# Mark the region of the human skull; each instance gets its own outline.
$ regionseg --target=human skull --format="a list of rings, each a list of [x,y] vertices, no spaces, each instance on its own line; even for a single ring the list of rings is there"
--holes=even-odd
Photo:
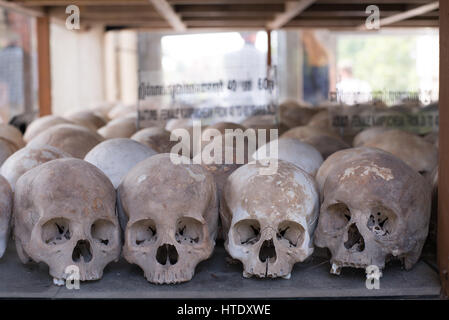
[[[97,133],[106,139],[121,138],[130,138],[137,130],[137,121],[135,117],[129,116],[131,117],[119,118],[110,121],[104,126],[97,130]]]
[[[313,253],[312,237],[318,217],[319,205],[319,198],[314,179],[304,171],[291,163],[279,159],[277,172],[271,175],[261,175],[259,170],[265,166],[258,162],[252,162],[239,168],[230,175],[224,189],[220,211],[221,218],[226,238],[225,245],[226,250],[233,258],[241,261],[244,267],[243,276],[248,277],[254,275],[258,277],[280,277],[289,278],[293,265],[297,262],[302,262]]]
[[[78,159],[69,158],[52,160],[28,171],[17,180],[14,198],[14,231],[17,251],[22,262],[26,264],[30,259],[36,262],[45,262],[49,267],[49,273],[54,279],[54,284],[62,284],[64,279],[68,277],[67,268],[73,266],[78,268],[81,281],[98,279],[102,277],[104,267],[113,260],[118,260],[121,248],[119,223],[116,214],[116,195],[115,190],[109,180],[99,169],[85,161]]]
[[[322,155],[323,159],[327,158],[334,153],[340,150],[350,148],[349,144],[337,137],[325,135],[320,135],[318,136],[311,136],[304,139],[302,141],[311,145],[317,149]]]
[[[96,133],[84,127],[76,125],[66,124],[59,125],[56,125],[46,130],[30,141],[27,145],[28,147],[37,148],[49,145],[68,153],[74,157],[77,158],[83,159],[90,150],[99,143],[103,141],[102,137]]]
[[[338,134],[327,129],[320,128],[311,126],[300,126],[291,129],[287,131],[283,134],[280,136],[283,138],[294,138],[299,140],[303,140],[313,136],[318,136],[325,135],[333,137],[339,137]]]
[[[22,133],[15,127],[11,125],[5,124],[0,124],[0,138],[4,140],[8,141],[13,144],[16,148],[17,149],[23,148],[25,145],[25,141],[23,140]]]
[[[340,160],[327,170],[322,188],[323,199],[318,226],[315,235],[315,246],[329,248],[332,256],[331,261],[332,265],[331,273],[339,274],[342,267],[366,268],[368,274],[370,266],[375,266],[382,270],[389,259],[394,257],[402,260],[406,269],[410,269],[418,260],[428,232],[431,201],[430,189],[425,179],[399,159],[389,153],[377,149],[357,148],[340,151]],[[347,161],[341,161],[345,156]]]
[[[132,139],[146,145],[154,150],[159,153],[170,153],[172,149],[179,141],[171,141],[170,138],[171,135],[170,132],[160,127],[151,127],[140,130],[134,134],[131,138]]]
[[[23,137],[26,142],[28,142],[47,129],[53,126],[61,124],[73,124],[72,122],[59,116],[53,115],[48,115],[36,119],[30,123],[25,132]]]
[[[321,154],[312,146],[292,138],[281,138],[270,142],[261,147],[253,154],[252,158],[255,160],[267,159],[273,157],[271,153],[271,149],[276,147],[277,143],[277,157],[278,159],[290,162],[301,168],[309,174],[315,176],[323,161]]]
[[[93,131],[96,131],[107,124],[107,120],[99,113],[94,111],[76,111],[78,112],[73,112],[66,115],[65,118],[74,123],[85,127]]]
[[[372,139],[367,141],[364,146],[377,148],[391,153],[402,160],[415,170],[430,180],[431,179],[430,175],[438,163],[438,150],[435,146],[416,135],[400,130],[389,130],[377,135]]]
[[[304,103],[299,104],[298,102],[292,101],[288,101],[281,103],[279,107],[280,111],[280,118],[281,124],[288,128],[293,128],[299,126],[305,126],[310,120],[318,111],[314,108],[311,107],[311,105],[307,105]]]
[[[189,160],[174,154],[159,154],[143,161],[136,165],[124,178],[118,189],[119,198],[122,210],[128,219],[125,234],[125,243],[123,249],[124,256],[127,261],[138,265],[143,269],[146,279],[154,284],[188,282],[193,276],[196,265],[201,261],[209,258],[213,251],[217,231],[218,217],[218,204],[215,184],[212,175],[199,165],[193,164],[176,164],[172,162],[171,156]]]
[[[16,146],[12,143],[9,141],[0,138],[0,165],[1,165],[13,154],[18,150]]]
[[[99,144],[89,151],[84,160],[94,165],[102,171],[111,181],[114,187],[117,188],[123,178],[131,168],[141,161],[158,153],[145,145],[131,139],[123,138],[116,138],[107,140]]]
[[[26,147],[16,152],[5,161],[1,167],[0,172],[8,181],[13,191],[14,191],[17,179],[26,172],[39,165],[52,160],[71,157],[71,155],[56,148],[51,146],[43,146],[39,148]]]
[[[366,142],[370,140],[375,138],[376,136],[385,132],[392,129],[384,127],[371,127],[366,129],[365,129],[359,133],[354,137],[353,143],[353,147],[359,147],[365,145]]]
[[[0,258],[2,257],[6,249],[8,243],[10,230],[10,223],[12,207],[13,200],[12,191],[8,182],[4,177],[0,176]]]

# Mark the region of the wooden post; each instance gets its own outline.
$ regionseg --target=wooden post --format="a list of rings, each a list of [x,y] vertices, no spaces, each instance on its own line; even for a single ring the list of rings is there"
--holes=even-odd
[[[267,35],[267,66],[268,68],[271,67],[272,63],[272,56],[271,39],[271,30],[268,30],[266,31]]]
[[[449,281],[448,277],[449,267],[449,140],[445,140],[449,135],[449,92],[447,88],[449,84],[449,1],[445,0],[440,2],[439,23],[440,28],[439,32],[440,50],[439,88],[439,173],[438,196],[438,228],[437,243],[438,263],[443,293],[449,297]]]
[[[39,111],[39,115],[42,116],[51,114],[51,76],[50,53],[50,22],[48,16],[36,18],[37,45],[38,63],[38,89]]]

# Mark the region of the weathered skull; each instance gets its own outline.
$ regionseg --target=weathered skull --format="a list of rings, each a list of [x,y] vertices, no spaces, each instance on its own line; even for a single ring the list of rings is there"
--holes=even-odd
[[[74,123],[85,127],[93,131],[96,131],[107,124],[107,120],[100,113],[93,111],[79,111],[70,113],[64,117]]]
[[[13,144],[17,149],[19,149],[25,146],[25,141],[23,140],[22,133],[15,127],[11,125],[5,124],[0,124],[0,138],[4,140],[6,140]]]
[[[36,119],[30,123],[26,130],[24,134],[24,141],[28,142],[47,129],[53,126],[61,124],[73,124],[72,122],[59,116],[53,115],[48,115]]]
[[[128,262],[137,264],[143,269],[146,279],[153,283],[176,283],[190,280],[193,276],[196,265],[201,261],[209,258],[213,251],[217,230],[218,216],[216,188],[212,175],[199,165],[175,164],[171,161],[170,154],[159,154],[141,162],[132,169],[123,180],[118,189],[121,208],[128,219],[125,234],[125,242],[122,253]]]
[[[135,117],[129,116],[131,117],[119,118],[115,119],[109,122],[104,126],[98,129],[97,133],[104,137],[105,139],[120,138],[130,138],[137,130],[137,121]]]
[[[140,130],[134,134],[131,138],[132,139],[146,145],[154,150],[159,153],[170,153],[172,149],[178,142],[176,141],[171,141],[170,138],[171,135],[170,132],[160,127],[151,127]]]
[[[110,180],[115,188],[117,188],[123,178],[131,168],[141,161],[158,153],[157,152],[145,145],[131,139],[123,138],[116,138],[107,140],[99,144],[89,151],[84,160],[94,165],[102,171]]]
[[[17,179],[26,172],[39,165],[52,160],[71,157],[69,154],[51,146],[45,146],[38,148],[26,147],[16,152],[5,161],[1,167],[0,172],[8,181],[13,191],[14,191]]]
[[[66,124],[59,125],[56,125],[46,130],[30,141],[27,145],[27,147],[38,148],[49,145],[59,149],[73,156],[73,157],[83,159],[90,150],[99,143],[103,141],[102,137],[96,133],[84,127],[76,125]]]
[[[281,124],[289,128],[293,128],[299,126],[305,126],[310,120],[318,111],[316,108],[312,108],[311,105],[307,105],[304,103],[300,104],[294,101],[287,101],[282,103],[281,103],[279,107],[280,111],[280,118]]]
[[[302,262],[313,253],[312,237],[318,217],[319,205],[319,198],[314,179],[304,171],[291,163],[279,160],[277,173],[270,175],[260,175],[260,169],[265,167],[258,162],[253,162],[239,168],[229,177],[224,190],[222,203],[220,210],[222,222],[226,237],[225,248],[232,257],[241,261],[244,267],[243,276],[248,277],[254,275],[258,277],[280,277],[289,278],[293,265],[297,262]]]
[[[332,154],[340,150],[350,148],[349,144],[348,144],[340,138],[326,135],[321,135],[317,136],[311,136],[302,140],[302,141],[311,145],[317,149],[321,154],[324,160]]]
[[[384,127],[371,127],[362,131],[355,136],[353,142],[353,147],[358,147],[362,146],[368,141],[375,138],[376,136],[385,132],[392,129]]]
[[[270,149],[276,146],[277,142],[278,154],[278,159],[290,162],[301,168],[309,174],[315,176],[323,161],[321,154],[312,146],[308,144],[292,138],[281,138],[276,140],[272,141],[258,149],[253,155],[253,159],[256,160],[266,159],[272,157]]]
[[[109,180],[99,169],[85,161],[78,159],[68,158],[50,161],[30,170],[19,178],[16,184],[14,199],[14,231],[17,251],[22,262],[26,263],[31,259],[37,262],[45,262],[49,267],[49,273],[54,279],[55,284],[63,284],[62,280],[67,278],[67,267],[74,266],[79,268],[80,280],[95,280],[102,277],[104,267],[113,260],[118,260],[121,248],[119,223],[115,211],[116,199],[115,190]]]
[[[289,130],[284,133],[281,137],[284,138],[294,138],[299,140],[303,140],[310,137],[314,136],[318,136],[325,135],[333,137],[340,137],[335,133],[327,129],[320,128],[311,126],[299,126],[301,127],[296,127]]]
[[[375,138],[367,141],[364,146],[377,148],[391,153],[402,160],[415,170],[430,180],[430,174],[438,163],[438,149],[432,144],[427,142],[422,138],[416,135],[400,130],[389,130],[375,136]]]
[[[10,224],[11,214],[13,199],[12,191],[9,184],[7,180],[0,175],[0,258],[2,257],[6,249],[8,243],[10,230]]]
[[[0,138],[0,165],[2,165],[9,157],[15,153],[18,149],[14,144],[9,141]]]
[[[410,269],[418,260],[428,232],[431,201],[430,189],[425,179],[399,159],[388,153],[378,149],[358,148],[341,151],[343,155],[331,168],[326,170],[322,192],[323,200],[318,226],[315,235],[315,244],[320,247],[328,247],[331,253],[332,273],[339,274],[342,267],[366,268],[373,265],[383,270],[386,261],[393,257],[403,260],[406,269]]]

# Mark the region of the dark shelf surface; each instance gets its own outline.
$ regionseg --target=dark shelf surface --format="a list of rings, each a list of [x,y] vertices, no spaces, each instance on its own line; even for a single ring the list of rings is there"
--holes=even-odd
[[[440,284],[437,272],[421,259],[411,271],[404,271],[398,263],[389,264],[384,271],[379,290],[368,290],[365,286],[365,271],[360,269],[344,268],[340,277],[329,274],[330,264],[319,252],[304,263],[295,265],[290,279],[246,279],[242,277],[242,266],[238,264],[229,264],[223,245],[218,245],[212,257],[197,266],[196,273],[192,281],[175,285],[155,285],[146,281],[139,267],[128,263],[123,259],[116,263],[108,265],[101,280],[90,282],[81,282],[79,290],[69,290],[64,286],[60,287],[53,285],[47,266],[43,264],[33,264],[23,265],[18,259],[13,243],[10,243],[7,251],[0,261],[0,298],[49,298],[53,299],[64,298],[178,298],[183,299],[194,298],[312,298],[376,297],[407,298],[438,298],[440,293]]]

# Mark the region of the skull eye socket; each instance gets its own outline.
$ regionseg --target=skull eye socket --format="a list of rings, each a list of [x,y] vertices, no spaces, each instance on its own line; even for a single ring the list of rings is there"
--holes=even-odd
[[[277,238],[280,242],[289,247],[296,247],[302,244],[304,240],[304,228],[299,224],[295,222],[291,221],[284,221],[279,224],[277,235]]]
[[[110,221],[101,219],[94,222],[91,227],[91,234],[93,239],[97,242],[103,245],[110,245],[113,240],[112,238],[115,233],[116,226]]]
[[[132,245],[141,246],[145,246],[155,242],[157,239],[157,231],[156,226],[153,220],[149,219],[144,219],[146,220],[141,220],[134,223],[128,230],[129,240]]]
[[[203,225],[201,222],[189,217],[184,217],[177,221],[175,238],[178,243],[186,245],[191,244],[198,244],[202,239],[203,229]]]
[[[42,232],[41,236],[43,242],[49,245],[59,245],[64,243],[70,240],[71,236],[69,225],[69,220],[62,218],[56,218],[48,221],[42,226]]]
[[[335,230],[339,231],[346,227],[351,219],[351,214],[349,209],[347,205],[343,203],[336,203],[328,206],[326,210],[327,214],[323,215],[323,219],[325,219],[325,225],[327,226],[327,230]]]
[[[396,222],[396,214],[391,210],[384,207],[381,206],[373,208],[368,219],[367,226],[369,230],[378,236],[386,236],[391,235],[394,230]]]
[[[252,245],[256,243],[260,240],[260,225],[258,221],[252,219],[243,220],[238,222],[234,227],[235,232],[236,242],[242,245]]]

